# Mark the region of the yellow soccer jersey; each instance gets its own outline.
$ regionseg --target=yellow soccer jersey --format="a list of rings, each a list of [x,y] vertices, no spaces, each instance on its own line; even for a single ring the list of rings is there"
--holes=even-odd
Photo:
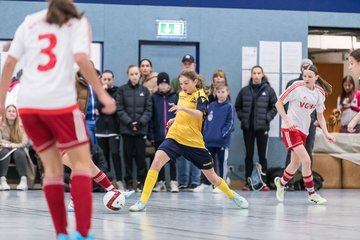
[[[202,127],[203,119],[199,118],[197,119],[187,113],[183,111],[178,111],[175,118],[174,122],[170,128],[166,138],[172,138],[177,142],[183,145],[191,147],[200,148],[205,148],[204,141],[202,133]],[[208,101],[207,97],[203,89],[201,89],[191,94],[188,94],[182,91],[179,94],[178,105],[187,107],[193,109],[197,109],[206,114]]]

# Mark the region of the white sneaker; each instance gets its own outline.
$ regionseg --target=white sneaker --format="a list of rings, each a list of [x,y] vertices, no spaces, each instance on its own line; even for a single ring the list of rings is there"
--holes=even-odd
[[[249,204],[248,205],[248,201],[245,198],[234,192],[234,196],[231,199],[236,205],[238,208],[247,209]]]
[[[320,194],[314,193],[316,194],[309,195],[308,198],[309,202],[319,205],[325,204],[327,201],[327,200],[319,195]]]
[[[281,179],[280,177],[276,177],[274,180],[274,183],[276,187],[276,196],[278,201],[283,202],[284,200],[284,195],[285,187],[281,186]]]
[[[200,184],[200,185],[194,188],[193,191],[194,192],[204,192],[205,187],[204,184]]]
[[[228,177],[226,177],[226,181],[227,185],[230,185],[231,183],[231,179]]]
[[[19,190],[26,191],[28,188],[27,182],[27,178],[26,176],[22,176],[20,182],[17,186],[16,189]]]
[[[10,190],[10,186],[8,185],[6,177],[2,176],[0,179],[0,190]]]
[[[158,181],[153,189],[153,192],[166,192],[167,190],[166,186],[164,181]]]
[[[173,193],[178,193],[179,192],[178,183],[177,181],[170,181],[170,191]]]
[[[222,193],[222,191],[218,188],[217,187],[213,189],[212,192],[213,193]]]
[[[146,204],[144,203],[140,200],[138,200],[135,204],[130,207],[129,210],[131,212],[137,212],[146,211]]]
[[[134,195],[135,191],[136,190],[129,190],[131,191],[127,191],[123,192],[125,196],[125,199],[128,199]]]
[[[67,212],[74,212],[74,205],[73,200],[70,200],[70,201],[67,208]]]

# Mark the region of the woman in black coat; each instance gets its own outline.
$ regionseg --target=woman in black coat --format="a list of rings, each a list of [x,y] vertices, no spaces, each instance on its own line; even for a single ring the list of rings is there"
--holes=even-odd
[[[138,66],[134,65],[130,65],[127,70],[129,81],[125,84],[119,87],[116,97],[117,111],[120,121],[120,132],[123,138],[123,143],[124,155],[126,174],[125,173],[126,188],[129,190],[133,189],[133,180],[132,173],[133,157],[137,166],[137,172],[138,190],[141,190],[146,176],[147,171],[145,159],[145,143],[148,132],[148,127],[152,113],[152,104],[151,95],[148,89],[139,83],[140,77],[140,72]]]
[[[266,173],[267,167],[266,151],[268,139],[268,132],[270,128],[270,122],[275,116],[277,112],[275,106],[277,99],[274,89],[270,85],[261,66],[256,65],[251,70],[251,78],[248,86],[243,87],[240,91],[236,99],[235,106],[238,117],[241,122],[241,127],[243,131],[243,135],[246,149],[245,168],[246,181],[251,176],[253,167],[254,141],[256,140],[258,150],[259,162],[262,168],[262,172]],[[248,191],[250,190],[249,181],[242,190]],[[268,191],[269,189],[266,185],[261,189],[264,191]]]

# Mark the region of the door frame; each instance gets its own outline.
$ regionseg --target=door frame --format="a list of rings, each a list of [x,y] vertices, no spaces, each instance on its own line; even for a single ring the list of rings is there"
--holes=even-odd
[[[141,58],[141,52],[142,46],[191,46],[195,47],[195,54],[196,72],[199,73],[200,71],[200,42],[194,42],[174,41],[169,41],[149,40],[139,40],[138,49],[138,62],[140,62]]]

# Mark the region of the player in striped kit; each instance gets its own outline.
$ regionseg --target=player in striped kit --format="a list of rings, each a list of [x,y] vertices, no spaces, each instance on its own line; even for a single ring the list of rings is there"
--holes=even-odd
[[[277,177],[274,181],[277,188],[276,197],[280,202],[284,202],[284,197],[285,185],[290,181],[301,164],[302,168],[302,174],[305,187],[308,193],[308,200],[316,204],[324,204],[327,200],[315,192],[313,180],[310,157],[305,148],[305,144],[311,119],[310,115],[315,109],[317,113],[317,119],[322,130],[325,136],[329,142],[334,142],[335,138],[329,134],[323,112],[325,109],[324,102],[327,95],[331,93],[332,89],[331,85],[324,80],[319,76],[316,66],[310,65],[303,73],[303,81],[299,81],[294,83],[282,93],[275,105],[282,119],[282,135],[285,145],[288,150],[292,151],[290,164],[286,168],[281,178]],[[285,103],[289,103],[287,115],[284,109]]]

